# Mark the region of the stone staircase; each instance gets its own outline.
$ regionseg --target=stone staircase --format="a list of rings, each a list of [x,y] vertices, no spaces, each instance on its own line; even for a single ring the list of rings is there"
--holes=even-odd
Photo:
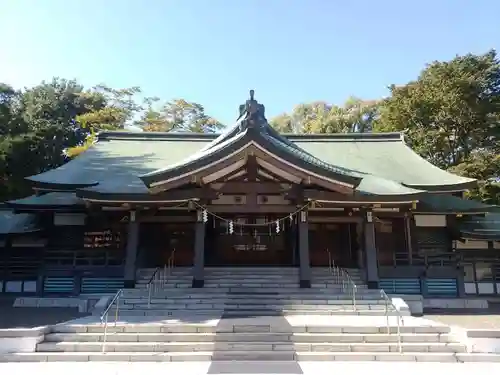
[[[141,270],[138,274],[138,281],[136,290],[126,292],[121,304],[122,315],[138,315],[161,316],[170,315],[178,311],[189,311],[198,314],[206,314],[223,313],[227,316],[282,315],[298,314],[321,315],[340,315],[348,313],[359,315],[385,315],[386,306],[379,291],[368,290],[362,281],[359,270],[350,270],[351,276],[358,286],[355,312],[351,296],[343,293],[342,288],[334,279],[327,268],[318,268],[313,270],[312,288],[299,288],[298,282],[299,277],[297,268],[207,268],[205,286],[201,289],[191,289],[191,269],[174,269],[172,275],[159,292],[154,293],[150,306],[144,297],[146,286],[155,270]]]
[[[206,274],[206,283],[204,289],[191,289],[191,269],[176,268],[160,292],[154,294],[149,307],[146,284],[152,274],[152,270],[139,270],[137,289],[124,291],[119,303],[119,318],[115,325],[115,309],[111,309],[106,332],[97,315],[53,326],[38,345],[35,353],[14,353],[0,356],[0,361],[231,361],[415,361],[454,362],[499,360],[500,356],[467,353],[466,346],[454,340],[449,327],[420,318],[409,316],[409,311],[401,311],[401,320],[393,313],[386,317],[386,301],[382,299],[380,291],[367,289],[358,271],[350,270],[351,277],[358,283],[357,304],[355,310],[350,295],[345,294],[326,269],[314,269],[312,289],[298,288],[298,270],[290,268],[208,268]]]
[[[190,317],[161,320],[143,317],[121,320],[115,325],[108,326],[107,341],[104,345],[104,327],[95,319],[89,318],[54,326],[38,346],[36,353],[16,353],[0,356],[0,361],[18,362],[25,361],[219,361],[377,361],[463,362],[493,357],[466,353],[466,347],[452,339],[449,327],[437,325],[419,318],[407,317],[401,330],[402,354],[399,350],[394,318],[390,323],[390,330],[388,334],[385,317],[355,316],[339,316],[332,322],[331,317],[321,316],[315,317],[312,322],[309,316],[291,316],[289,317],[267,317],[257,321],[250,321],[246,318],[224,319],[198,319]]]

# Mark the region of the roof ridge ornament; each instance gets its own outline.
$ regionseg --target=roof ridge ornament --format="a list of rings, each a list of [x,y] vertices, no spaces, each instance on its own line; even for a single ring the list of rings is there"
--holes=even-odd
[[[253,127],[266,122],[265,115],[265,106],[254,99],[255,92],[252,88],[249,92],[250,98],[243,104],[239,106],[239,110],[240,114],[239,118],[245,117],[246,127]]]

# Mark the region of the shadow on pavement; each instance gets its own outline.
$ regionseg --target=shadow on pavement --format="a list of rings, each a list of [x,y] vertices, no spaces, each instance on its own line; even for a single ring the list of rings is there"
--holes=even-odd
[[[0,297],[0,329],[11,328],[29,328],[60,323],[74,319],[84,317],[90,315],[87,313],[79,313],[78,308],[74,308],[30,307],[18,307],[14,308],[13,305],[15,298],[9,297]]]

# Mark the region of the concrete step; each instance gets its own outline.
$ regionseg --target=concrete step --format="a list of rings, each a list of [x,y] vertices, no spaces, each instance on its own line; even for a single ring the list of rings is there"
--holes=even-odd
[[[224,333],[272,333],[301,334],[305,333],[314,334],[345,334],[358,335],[387,334],[387,326],[383,325],[377,326],[333,326],[327,325],[305,326],[262,326],[234,325],[226,327],[221,327],[205,323],[180,323],[160,324],[156,323],[152,324],[142,323],[144,324],[123,323],[119,322],[115,325],[110,323],[107,328],[107,333],[131,333],[135,334],[154,333],[158,334],[171,333],[183,334],[186,333],[215,333],[218,335]],[[52,333],[93,333],[102,334],[104,331],[104,324],[60,324],[52,327]],[[450,334],[450,328],[446,326],[411,326],[405,325],[400,327],[400,334],[418,335],[423,334]],[[390,325],[389,330],[391,334],[396,335],[397,331],[397,327]]]
[[[268,301],[278,300],[279,301],[325,301],[330,304],[337,304],[350,303],[352,300],[352,296],[346,294],[334,293],[311,293],[307,294],[303,293],[263,293],[233,292],[229,293],[225,292],[217,292],[202,294],[197,292],[181,290],[169,291],[160,290],[152,292],[152,300],[165,301],[163,300],[174,301],[182,301],[186,299],[203,301],[210,300],[216,300],[221,301],[247,299],[253,300],[256,299]],[[132,302],[140,300],[148,300],[148,291],[143,291],[136,290],[132,291],[126,291],[121,299],[123,301],[128,301]],[[356,293],[356,301],[361,304],[366,303],[380,303],[385,304],[385,300],[381,300],[379,294],[372,294]]]
[[[233,272],[226,273],[205,273],[205,280],[230,279],[234,279],[238,277],[250,280],[261,278],[268,279],[298,280],[299,276],[299,273],[287,274],[264,274],[256,272],[243,273]],[[336,276],[330,273],[325,273],[323,274],[312,274],[311,278],[315,280],[335,280]],[[172,273],[172,272],[167,275],[173,278],[192,278],[192,272],[184,273]],[[153,272],[149,274],[142,274],[136,275],[137,278],[143,280],[149,279],[153,276]],[[356,280],[363,280],[363,276],[358,274],[350,274],[351,279]]]
[[[206,303],[200,304],[195,303],[181,304],[156,304],[148,305],[147,303],[137,304],[132,304],[124,305],[119,308],[122,310],[146,310],[155,309],[184,310],[225,309],[241,309],[250,311],[253,310],[284,310],[319,311],[341,311],[339,312],[351,311],[355,308],[351,305],[326,305],[294,304],[276,304],[278,303],[268,304],[233,303],[225,302],[227,303],[215,304]],[[384,305],[360,305],[356,307],[356,311],[387,311]]]
[[[489,363],[494,362],[500,362],[500,354],[492,353],[457,353],[457,358],[459,362],[485,362]]]
[[[428,362],[457,362],[464,358],[471,359],[475,354],[435,353],[399,353],[395,352],[377,353],[353,352],[315,352],[275,351],[271,352],[249,351],[229,351],[203,352],[172,352],[168,353],[150,352],[139,353],[135,352],[114,352],[109,353],[89,352],[61,352],[15,353],[0,355],[0,362],[59,362],[64,361],[81,362],[96,361],[115,362],[181,362],[194,361],[198,362],[207,361],[232,361],[236,360],[281,361],[295,360],[302,361],[387,361]]]
[[[152,342],[213,342],[217,343],[224,342],[237,342],[241,343],[250,342],[324,343],[397,343],[398,339],[397,335],[393,334],[361,334],[339,333],[247,333],[119,333],[108,334],[107,339],[110,342]],[[100,333],[52,333],[45,336],[44,343],[51,342],[91,342],[96,343],[104,341],[104,335],[101,331]],[[434,333],[430,334],[401,334],[401,342],[406,343],[450,343],[454,342],[453,338],[448,334],[441,334]]]
[[[297,281],[290,283],[258,281],[260,282],[246,282],[239,280],[241,281],[229,282],[213,282],[215,283],[206,282],[203,289],[214,288],[236,288],[240,287],[261,288],[275,288],[300,289]],[[192,281],[184,282],[179,282],[175,280],[171,280],[160,283],[155,283],[161,285],[162,288],[192,288]],[[311,285],[312,289],[318,288],[319,289],[323,289],[325,288],[342,290],[342,285],[331,283],[312,283]],[[144,288],[150,283],[140,283],[136,284],[136,288]],[[359,289],[367,289],[367,286],[359,284],[355,286]]]
[[[229,296],[225,298],[188,298],[184,297],[174,298],[159,298],[155,297],[151,298],[151,305],[162,305],[171,306],[177,304],[204,304],[208,303],[213,304],[223,304],[227,303],[234,304],[259,305],[271,303],[282,305],[284,304],[297,305],[301,304],[306,305],[324,305],[335,306],[352,305],[352,300],[347,299],[343,300],[331,299],[333,300],[321,299],[307,299],[285,298],[266,298],[256,299],[255,296],[251,298],[236,298]],[[148,298],[127,298],[122,299],[120,302],[120,306],[141,304],[148,303]],[[377,306],[385,306],[384,301],[373,300],[369,299],[363,299],[355,302],[359,306],[368,306],[372,305]]]
[[[257,274],[255,273],[264,274],[299,274],[299,267],[212,267],[208,266],[204,268],[206,274],[224,273],[248,273]],[[327,267],[311,267],[311,274],[325,274],[330,273],[330,269]],[[174,273],[192,272],[192,267],[174,267],[171,271]],[[342,268],[350,274],[363,274],[364,270],[357,268]],[[156,269],[156,267],[152,268],[142,268],[137,270],[137,274],[142,274],[153,273]]]
[[[121,342],[108,341],[105,345],[106,352],[188,352],[225,351],[280,352],[294,351],[301,352],[361,352],[368,353],[377,352],[399,352],[399,347],[397,343],[358,343],[354,344],[344,343],[305,343],[281,342],[219,342],[213,343],[205,342]],[[37,345],[37,352],[102,352],[104,342],[45,342]],[[449,343],[402,343],[401,348],[403,353],[421,353],[425,352],[438,353],[461,353],[466,352],[466,348],[463,344]]]
[[[323,295],[327,294],[329,295],[342,294],[342,288],[317,288],[313,289],[299,288],[292,288],[288,287],[282,288],[276,288],[275,286],[254,288],[250,287],[209,287],[198,289],[194,289],[189,286],[182,288],[178,288],[167,286],[165,287],[160,287],[160,290],[166,293],[183,291],[184,293],[186,290],[206,294],[215,293],[222,294],[220,293],[261,294],[270,293],[290,295],[294,294]],[[380,292],[377,290],[372,290],[368,289],[357,293],[360,295],[376,295],[380,297]],[[132,294],[135,292],[144,293],[146,292],[146,286],[135,289],[131,289],[127,290],[127,293]]]
[[[217,314],[234,317],[254,317],[277,316],[306,315],[322,316],[341,315],[372,316],[386,316],[384,311],[371,310],[343,311],[289,309],[237,309],[219,309],[221,310],[213,309],[193,309],[189,311],[197,315],[210,317]],[[120,310],[120,316],[127,317],[149,316],[152,317],[169,317],[180,312],[185,312],[186,309],[157,310],[153,309],[135,310]]]

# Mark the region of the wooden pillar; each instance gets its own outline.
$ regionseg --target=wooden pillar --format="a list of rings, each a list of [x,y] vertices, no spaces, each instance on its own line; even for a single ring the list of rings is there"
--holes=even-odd
[[[358,268],[360,269],[364,269],[365,260],[364,251],[364,235],[363,231],[364,227],[363,223],[359,222],[358,222],[355,229],[356,233],[356,237],[357,247],[356,249],[357,253],[357,258]]]
[[[406,244],[406,248],[408,252],[408,264],[411,265],[413,264],[413,248],[412,244],[411,227],[411,221],[410,217],[406,216],[404,218],[405,234]]]
[[[11,254],[12,242],[12,238],[8,233],[5,237],[4,249],[0,249],[0,280],[2,283],[0,286],[0,293],[6,292],[7,274],[7,270],[10,263],[9,258]]]
[[[300,268],[299,272],[300,276],[300,288],[311,288],[311,270],[309,252],[309,237],[308,214],[305,210],[299,213],[298,227],[299,235],[298,237],[299,241],[299,260]]]
[[[136,279],[136,265],[137,255],[139,240],[139,222],[136,221],[136,211],[131,211],[128,225],[126,253],[124,271],[124,288],[134,288]]]
[[[374,218],[371,212],[367,212],[364,222],[364,242],[366,274],[366,279],[367,285],[369,289],[378,289],[379,284],[378,269],[377,251],[376,244],[375,227]]]
[[[206,226],[203,220],[203,216],[201,211],[197,211],[197,220],[195,224],[194,265],[193,269],[193,273],[192,288],[201,288],[204,286],[204,282],[205,246],[205,232]]]

